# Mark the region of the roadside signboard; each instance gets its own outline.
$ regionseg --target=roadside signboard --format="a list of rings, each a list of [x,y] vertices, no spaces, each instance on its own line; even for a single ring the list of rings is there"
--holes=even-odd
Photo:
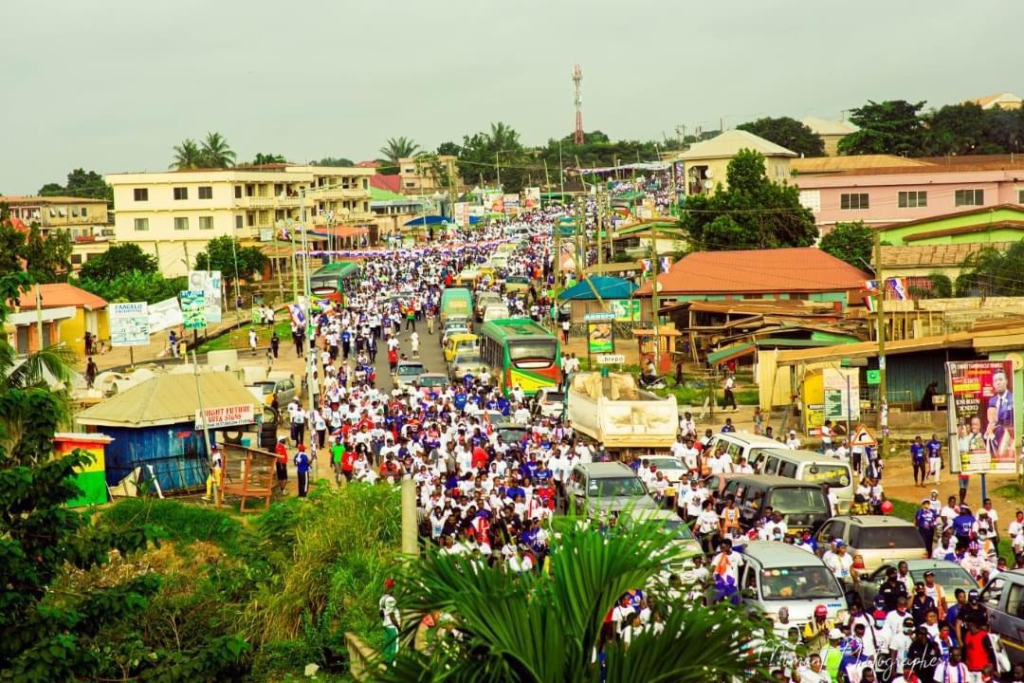
[[[185,290],[180,293],[181,310],[183,321],[183,327],[187,330],[196,330],[205,328],[207,325],[207,321],[205,313],[205,299],[204,292],[200,290]]]
[[[131,303],[111,303],[109,309],[109,323],[111,346],[117,347],[147,346],[150,342],[150,325],[148,307],[147,302],[133,302]]]
[[[195,429],[216,429],[235,426],[249,425],[255,422],[255,412],[252,404],[247,404],[216,408],[208,408],[202,411],[196,410]]]
[[[946,364],[950,399],[948,405],[951,434],[949,449],[955,466],[958,462],[962,473],[1015,472],[1016,468],[1014,428],[1013,370],[1011,360],[950,362]]]
[[[596,356],[596,363],[600,365],[625,364],[625,356],[622,354],[601,354]]]
[[[190,290],[194,291],[198,290],[204,292],[205,309],[204,314],[207,322],[216,324],[222,322],[222,297],[221,286],[222,280],[220,271],[191,271],[188,276]]]

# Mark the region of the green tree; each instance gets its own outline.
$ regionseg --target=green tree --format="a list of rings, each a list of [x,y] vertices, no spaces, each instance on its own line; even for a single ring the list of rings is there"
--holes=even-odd
[[[38,223],[33,223],[21,254],[25,261],[27,270],[31,273],[34,280],[41,283],[66,282],[71,269],[70,259],[73,248],[70,232],[63,230],[51,230],[44,239]]]
[[[1013,244],[1005,252],[992,247],[986,247],[970,255],[964,262],[956,282],[957,296],[1024,296],[1024,240]]]
[[[67,176],[67,181],[64,186],[57,183],[46,183],[38,192],[38,196],[66,196],[104,200],[108,202],[113,202],[113,194],[112,189],[105,181],[103,176],[94,171],[86,171],[80,167],[70,172]]]
[[[456,143],[451,141],[441,142],[437,149],[436,154],[441,155],[458,156],[461,151],[461,147]]]
[[[187,288],[187,277],[165,278],[162,274],[155,272],[142,272],[133,270],[121,273],[111,278],[95,279],[80,276],[76,283],[79,287],[111,302],[135,302],[142,301],[153,303],[177,296],[179,292]]]
[[[497,186],[499,179],[502,187],[508,192],[518,192],[532,181],[531,168],[535,162],[531,152],[522,145],[519,134],[514,128],[502,122],[490,124],[490,129],[470,136],[464,136],[458,161],[460,175],[467,184],[480,183]],[[543,174],[542,169],[537,175],[539,179]]]
[[[388,161],[391,166],[397,166],[400,159],[413,157],[419,150],[419,145],[411,139],[402,136],[395,138],[389,138],[384,146],[378,152]]]
[[[234,165],[236,157],[236,153],[232,150],[224,137],[218,132],[208,132],[201,144],[201,162],[202,166],[212,168],[226,168]]]
[[[986,111],[987,127],[987,140],[990,144],[998,147],[1008,153],[1019,153],[1024,151],[1024,109],[1012,110],[1006,110],[996,107]]]
[[[137,244],[127,242],[111,245],[106,252],[92,256],[82,267],[80,271],[80,277],[95,280],[113,279],[120,275],[134,271],[142,273],[156,273],[158,265],[155,257],[144,252]]]
[[[250,165],[263,165],[288,163],[286,158],[282,155],[278,154],[273,154],[257,153]]]
[[[687,198],[682,226],[694,250],[763,249],[812,246],[817,239],[818,233],[812,212],[800,204],[798,187],[774,183],[766,175],[764,157],[755,151],[743,149],[730,161],[727,172],[728,190],[719,183],[713,195],[695,195]]]
[[[15,228],[9,214],[8,204],[0,203],[0,276],[22,271],[22,258],[25,248],[26,236],[24,232]]]
[[[258,247],[244,247],[234,238],[227,236],[221,236],[210,241],[205,249],[196,256],[195,261],[196,270],[219,270],[226,281],[235,281],[237,272],[237,279],[248,279],[262,271],[268,262],[267,258]]]
[[[807,126],[792,118],[783,116],[775,118],[765,117],[737,126],[738,129],[746,131],[782,146],[805,157],[819,157],[825,155],[824,141]]]
[[[311,165],[317,166],[336,167],[354,167],[356,164],[351,159],[343,157],[325,157],[317,161],[312,162]]]
[[[978,104],[970,102],[944,106],[927,116],[928,153],[935,155],[962,155],[982,153],[999,153],[1003,151],[1002,147],[992,142],[989,137],[990,121],[985,110]]]
[[[874,232],[861,221],[856,222],[838,223],[821,240],[819,246],[821,250],[861,270],[865,270],[871,262],[874,240]]]
[[[680,592],[661,589],[658,578],[665,566],[681,560],[679,546],[653,525],[635,526],[627,533],[603,534],[592,528],[580,529],[570,523],[551,545],[551,573],[518,573],[488,566],[478,559],[432,552],[407,564],[397,580],[397,601],[407,636],[415,632],[425,615],[443,615],[436,633],[457,629],[458,637],[438,635],[428,656],[412,648],[401,648],[393,665],[379,674],[379,680],[395,682],[428,681],[492,681],[496,683],[594,682],[606,680],[621,683],[672,681],[679,683],[707,683],[711,681],[767,678],[767,670],[748,654],[752,641],[765,642],[765,627],[749,621],[743,612],[724,603],[708,608],[683,599]],[[642,587],[650,593],[665,621],[662,635],[647,631],[636,637],[628,648],[602,638],[605,617],[626,591]],[[593,663],[594,651],[601,647],[606,655],[605,670]]]
[[[871,100],[865,105],[851,111],[850,118],[851,122],[858,126],[859,130],[843,138],[839,143],[839,151],[843,154],[888,154],[911,157],[920,156],[925,152],[927,145],[927,132],[923,124],[920,113],[926,102],[912,104],[902,99],[877,103]]]
[[[198,168],[203,165],[203,154],[198,144],[192,138],[186,138],[182,143],[173,147],[174,156],[170,168],[177,170],[185,170]]]

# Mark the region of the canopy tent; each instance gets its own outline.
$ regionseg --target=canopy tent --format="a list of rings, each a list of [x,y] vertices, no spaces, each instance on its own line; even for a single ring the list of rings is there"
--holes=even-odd
[[[444,216],[434,215],[427,216],[422,216],[408,221],[403,225],[408,226],[438,225],[449,224],[454,224],[454,220]]]
[[[637,286],[625,279],[607,276],[591,276],[559,294],[558,301],[587,300],[595,300],[594,290],[596,290],[602,300],[629,299]]]
[[[623,164],[616,166],[574,169],[577,173],[584,174],[597,174],[610,173],[622,170],[657,171],[664,171],[671,168],[671,164],[664,162],[639,162],[637,163]]]

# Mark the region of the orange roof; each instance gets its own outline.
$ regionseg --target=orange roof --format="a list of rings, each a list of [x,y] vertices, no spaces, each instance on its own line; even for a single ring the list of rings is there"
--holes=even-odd
[[[34,285],[21,294],[20,300],[23,308],[34,307],[36,298],[36,288],[40,287],[42,300],[42,308],[73,307],[89,310],[99,310],[107,307],[108,302],[100,297],[72,285],[64,283]]]
[[[869,275],[815,247],[765,250],[717,251],[692,252],[672,266],[668,272],[659,276],[660,295],[686,294],[722,295],[752,293],[799,293],[844,291],[862,289]],[[651,286],[649,281],[636,291],[635,296],[651,296]]]

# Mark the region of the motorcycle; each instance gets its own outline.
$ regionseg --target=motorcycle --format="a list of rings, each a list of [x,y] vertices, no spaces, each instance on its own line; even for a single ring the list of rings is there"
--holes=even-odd
[[[645,390],[662,389],[667,389],[667,383],[664,376],[640,374],[638,382],[640,388]]]

